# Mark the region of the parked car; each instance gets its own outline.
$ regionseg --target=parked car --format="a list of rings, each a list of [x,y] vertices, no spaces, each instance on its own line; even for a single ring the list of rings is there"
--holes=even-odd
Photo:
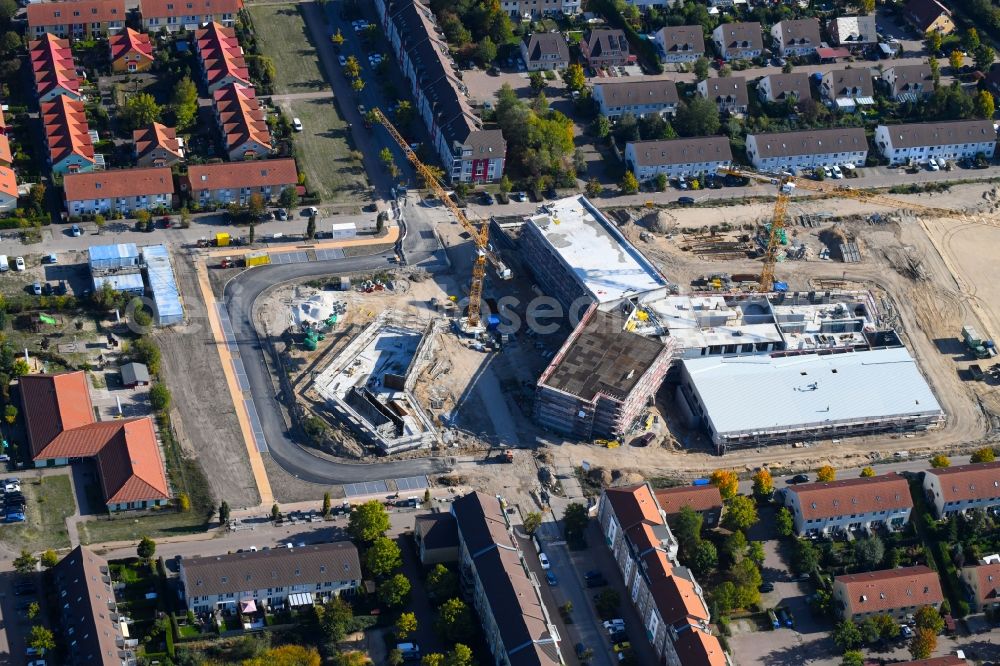
[[[614,618],[603,622],[604,628],[610,633],[621,632],[625,630],[625,621],[621,618]]]
[[[24,512],[13,512],[5,514],[5,523],[12,523],[25,522],[26,518]]]
[[[74,237],[78,237],[82,236],[82,229],[76,224],[71,225],[71,235]]]
[[[346,67],[347,63],[347,59],[344,55],[340,55],[338,58],[339,65],[342,67]]]
[[[44,259],[44,263],[53,264],[58,263],[58,258],[56,254],[50,252]]]
[[[796,484],[805,483],[809,482],[809,476],[805,474],[798,474],[789,479],[788,483],[792,484]]]
[[[42,287],[40,282],[34,282],[32,286],[32,293],[39,296],[42,295]]]
[[[539,558],[540,564],[543,570],[548,570],[550,567],[550,563],[547,556],[544,552],[539,552]]]
[[[763,593],[770,592],[774,591],[774,586],[772,582],[764,581],[759,587],[759,591]]]
[[[299,132],[303,131],[303,125],[301,121],[298,117],[293,117],[292,122],[292,127],[295,132]]]
[[[694,198],[687,196],[682,196],[677,199],[677,204],[683,206],[692,206],[695,202]]]
[[[492,205],[496,202],[492,194],[488,192],[483,192],[481,196],[481,200],[484,205]]]
[[[17,256],[15,259],[15,270],[20,271],[25,271],[25,263],[23,257]]]
[[[930,171],[939,171],[940,168],[936,161],[932,158],[928,160],[927,166]]]
[[[279,208],[276,212],[276,216],[278,220],[282,221],[286,221],[288,218],[288,213],[284,208]]]
[[[638,447],[645,447],[649,445],[655,437],[655,433],[650,432],[633,439],[630,443],[631,446]]]
[[[842,179],[844,176],[842,172],[840,166],[834,165],[831,169],[833,177],[836,179]]]
[[[549,586],[553,586],[553,587],[558,585],[558,580],[554,572],[550,570],[546,572],[546,580]]]
[[[404,661],[420,661],[421,655],[419,645],[415,643],[408,642],[406,643],[398,643],[396,649],[402,654]]]

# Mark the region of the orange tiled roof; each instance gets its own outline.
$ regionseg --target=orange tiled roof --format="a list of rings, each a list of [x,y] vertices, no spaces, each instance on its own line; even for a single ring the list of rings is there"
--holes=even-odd
[[[80,81],[76,73],[76,68],[71,49],[68,41],[47,33],[39,39],[29,43],[29,55],[35,79],[37,95],[41,96],[60,86],[75,95],[79,95]]]
[[[128,421],[119,421],[120,428],[97,453],[97,462],[107,503],[122,503],[155,499],[169,499],[169,492],[152,421],[147,417]]]
[[[139,32],[131,28],[127,28],[123,31],[112,35],[109,40],[112,61],[116,61],[127,54],[134,51],[149,61],[153,61],[153,48],[149,34]]]
[[[988,499],[1000,497],[1000,461],[989,463],[975,463],[945,468],[927,470],[925,474],[931,474],[939,478],[942,497],[945,502]]]
[[[681,663],[685,666],[727,666],[726,657],[718,638],[702,630],[691,628],[679,634],[678,638],[674,645]]]
[[[147,167],[98,171],[85,173],[67,174],[64,178],[64,192],[66,201],[84,201],[94,199],[128,197],[147,195],[173,194],[174,190],[172,173],[169,167]]]
[[[218,190],[245,187],[252,188],[269,186],[273,187],[294,186],[299,181],[294,159],[286,158],[284,159],[254,160],[206,165],[193,165],[188,168],[187,184],[193,192],[205,190]]]
[[[151,151],[158,148],[165,150],[179,158],[183,157],[179,142],[176,136],[176,129],[155,122],[151,125],[134,131],[133,137],[136,153],[139,158]]]
[[[28,4],[26,9],[29,26],[61,26],[77,24],[104,23],[115,21],[125,22],[126,12],[125,0],[66,0],[55,2],[40,2]]]
[[[705,511],[717,508],[721,509],[723,505],[720,490],[715,485],[706,485],[702,486],[688,486],[655,490],[656,499],[667,516],[678,514],[684,506],[688,506],[695,511]]]
[[[41,104],[41,116],[47,138],[51,160],[54,165],[71,154],[78,154],[91,161],[94,161],[94,147],[90,136],[83,103],[78,100],[72,100],[63,94],[51,101]]]
[[[250,86],[249,73],[243,53],[233,28],[227,28],[214,21],[206,27],[195,32],[195,39],[196,47],[206,75],[207,82],[210,87],[230,76],[242,82],[246,85]]]
[[[0,167],[0,192],[16,199],[18,196],[18,190],[15,173],[10,167]]]
[[[227,14],[235,14],[243,8],[243,0],[140,0],[140,11],[144,19],[155,17],[159,18],[171,16],[197,16]]]
[[[837,481],[812,483],[789,487],[787,491],[798,496],[803,518],[807,520],[820,518],[827,519],[852,514],[869,513],[888,510],[910,509],[913,505],[907,481],[896,473],[890,473],[874,477],[847,479]]]
[[[9,164],[13,162],[13,157],[8,136],[6,135],[7,127],[2,109],[0,109],[0,163],[7,163]]]
[[[834,577],[834,582],[845,587],[845,602],[851,615],[862,613],[878,613],[906,607],[938,604],[944,599],[938,574],[925,566],[915,566]]]
[[[647,521],[661,526],[664,522],[660,515],[655,499],[647,484],[643,485],[606,489],[605,494],[613,509],[622,528],[626,530],[643,521]]]
[[[255,96],[254,90],[232,83],[217,90],[213,96],[225,143],[228,148],[252,141],[268,148],[271,146],[271,135],[265,119],[265,114]]]

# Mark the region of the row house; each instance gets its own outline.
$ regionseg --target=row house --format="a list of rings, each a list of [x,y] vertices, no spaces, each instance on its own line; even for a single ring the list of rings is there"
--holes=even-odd
[[[272,151],[271,135],[266,122],[266,115],[255,95],[254,89],[232,83],[215,91],[213,97],[215,118],[221,133],[224,147],[231,161],[263,158],[268,156]]]
[[[169,167],[150,167],[99,171],[89,173],[67,174],[64,179],[64,193],[65,209],[70,216],[117,213],[131,217],[136,211],[172,207],[174,191],[173,177]]]
[[[821,95],[827,102],[829,106],[846,111],[852,111],[858,106],[874,105],[874,86],[871,72],[867,67],[833,70],[823,74],[819,87]]]
[[[827,29],[833,43],[837,46],[845,47],[854,50],[877,44],[877,32],[875,15],[865,15],[861,16],[848,16],[833,18],[827,23]]]
[[[704,525],[710,527],[719,524],[724,506],[720,491],[717,486],[709,484],[657,489],[654,494],[668,522],[680,515],[682,509],[688,508],[700,514]]]
[[[27,4],[26,9],[29,36],[37,38],[47,34],[69,39],[89,39],[115,34],[124,29],[127,11],[125,0],[67,0],[65,1],[39,2]]]
[[[627,65],[636,61],[636,56],[631,54],[627,37],[622,29],[594,29],[585,34],[580,43],[581,54],[588,66],[596,69],[610,67],[618,67]]]
[[[693,62],[705,56],[705,45],[703,28],[699,25],[687,25],[685,26],[665,26],[656,32],[654,40],[661,60],[666,63]]]
[[[581,13],[581,0],[500,0],[501,10],[507,14],[512,21],[533,21],[547,16],[572,15]]]
[[[187,175],[182,181],[182,189],[188,193],[192,200],[202,206],[214,205],[223,206],[232,203],[246,206],[252,194],[259,194],[268,202],[274,200],[287,188],[295,188],[299,180],[294,158],[258,160],[190,166]]]
[[[523,39],[520,44],[521,56],[529,72],[544,70],[559,70],[567,68],[570,63],[570,56],[568,47],[565,39],[561,33],[535,33]]]
[[[650,181],[662,173],[669,179],[696,176],[703,173],[714,173],[732,163],[732,154],[728,137],[698,137],[666,140],[658,140],[627,142],[625,149],[625,162],[640,182]]]
[[[909,0],[903,8],[903,16],[906,21],[917,30],[918,34],[923,35],[934,30],[946,36],[955,31],[955,24],[952,18],[952,12],[943,4],[937,0]]]
[[[793,98],[800,101],[806,99],[810,99],[812,95],[808,73],[800,72],[772,74],[761,78],[757,85],[757,91],[759,98],[763,101],[775,103],[786,101]]]
[[[236,36],[235,30],[214,22],[195,33],[195,46],[205,85],[210,95],[226,85],[237,84],[244,87],[251,87],[249,72],[242,49]]]
[[[756,169],[768,171],[795,169],[811,169],[819,167],[847,164],[864,165],[868,154],[868,144],[863,128],[835,128],[804,131],[747,135],[746,143],[747,156]]]
[[[924,473],[923,487],[928,499],[934,506],[936,516],[943,519],[975,509],[988,510],[1000,506],[1000,461],[989,463],[976,463],[940,469],[929,469]]]
[[[981,612],[1000,609],[1000,560],[994,555],[989,561],[983,561],[975,565],[962,567],[959,575],[966,592],[966,597],[973,612]]]
[[[898,65],[887,69],[883,72],[882,77],[889,89],[889,97],[897,102],[916,101],[933,93],[934,87],[933,78],[929,64],[922,63],[914,65]]]
[[[819,19],[815,18],[807,18],[805,19],[789,19],[778,22],[771,29],[771,35],[776,49],[783,57],[796,56],[808,56],[814,54],[821,44]]]
[[[66,96],[78,101],[82,96],[80,92],[81,81],[78,76],[70,44],[67,40],[59,38],[51,34],[43,34],[41,38],[29,43],[28,52],[36,87],[36,94],[40,103],[48,102],[59,96]]]
[[[459,570],[462,592],[476,610],[482,626],[485,641],[498,665],[523,664],[527,666],[557,666],[564,663],[559,648],[561,638],[541,595],[538,580],[526,565],[523,554],[516,541],[502,500],[495,496],[479,492],[473,492],[453,500],[451,507],[458,533]]]
[[[833,586],[833,602],[835,611],[842,619],[860,622],[877,615],[886,614],[901,621],[925,605],[938,609],[944,599],[938,573],[923,565],[834,577]]]
[[[13,156],[7,131],[7,127],[2,109],[0,109],[0,212],[9,212],[16,209],[18,198],[18,187],[15,173],[13,169]]]
[[[640,80],[633,82],[609,83],[596,84],[593,89],[593,98],[598,104],[601,113],[609,118],[615,120],[626,114],[631,114],[638,118],[650,115],[673,116],[676,112],[679,98],[675,82],[668,80]]]
[[[125,28],[124,30],[110,37],[109,43],[112,71],[118,73],[128,73],[148,71],[151,67],[154,59],[153,46],[149,34],[137,32],[131,28]]]
[[[155,122],[148,126],[134,131],[133,138],[134,155],[140,167],[168,167],[183,161],[184,155],[182,140],[177,137],[175,128],[168,127],[160,123]]]
[[[812,483],[788,487],[784,493],[784,503],[792,515],[796,533],[801,536],[812,535],[822,535],[861,530],[871,531],[882,528],[898,531],[909,522],[913,504],[906,479],[894,473],[874,477]]]
[[[233,27],[244,4],[242,0],[139,0],[139,6],[143,26],[147,32],[157,32],[164,29],[170,32],[181,30],[193,31],[206,24],[218,23],[226,27]]]
[[[718,53],[725,61],[756,58],[762,54],[763,48],[762,28],[760,22],[736,22],[720,24],[712,33],[712,38]]]
[[[40,116],[47,142],[49,164],[53,174],[64,174],[94,171],[98,166],[98,160],[94,148],[94,136],[89,129],[83,102],[61,94],[52,101],[44,102],[40,105]]]
[[[923,164],[931,158],[940,158],[948,160],[958,160],[982,155],[988,159],[993,157],[997,136],[995,126],[991,120],[961,120],[929,123],[917,123],[894,125],[880,125],[876,127],[874,137],[875,145],[892,166],[913,162]]]
[[[748,113],[749,99],[746,82],[743,77],[722,77],[702,80],[697,85],[698,92],[701,96],[714,102],[720,113],[726,113],[736,115],[742,115]]]
[[[2,105],[0,105],[0,166],[11,168],[13,165],[13,154],[11,149],[10,138],[8,134],[9,129],[6,123]]]
[[[396,56],[403,74],[410,86],[415,108],[429,134],[447,176],[452,182],[495,182],[502,178],[507,144],[500,129],[484,129],[482,122],[468,103],[467,89],[456,74],[457,68],[449,53],[447,44],[441,36],[432,12],[418,0],[374,0],[380,23]]]

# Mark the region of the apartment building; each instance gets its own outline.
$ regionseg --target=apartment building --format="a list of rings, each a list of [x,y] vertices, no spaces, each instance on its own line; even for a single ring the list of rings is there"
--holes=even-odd
[[[529,72],[544,70],[558,70],[565,69],[570,63],[570,56],[568,47],[565,39],[561,33],[535,33],[521,40],[520,47],[521,56]]]
[[[916,101],[933,93],[934,87],[933,78],[929,64],[923,63],[914,65],[897,65],[884,70],[882,77],[889,89],[889,97],[897,102]]]
[[[125,0],[67,0],[60,1],[27,3],[25,10],[28,24],[28,36],[37,38],[47,34],[69,39],[95,38],[114,34],[124,29],[127,11]]]
[[[808,99],[812,97],[809,76],[804,72],[793,72],[789,73],[773,74],[761,78],[757,85],[757,91],[761,100],[774,103],[786,101],[792,98],[796,100]]]
[[[718,487],[710,484],[658,489],[654,492],[657,502],[663,511],[668,522],[673,518],[680,515],[682,509],[689,508],[702,515],[703,524],[710,527],[718,524],[721,518],[723,507],[723,501]]]
[[[244,87],[251,87],[249,72],[242,50],[234,30],[214,21],[206,27],[197,31],[194,40],[203,79],[209,93],[213,94],[222,87],[237,84]]]
[[[80,80],[76,72],[76,67],[69,41],[48,33],[29,43],[28,52],[36,87],[36,94],[40,103],[48,102],[59,96],[66,96],[76,100],[80,100]]]
[[[847,163],[863,165],[867,158],[868,146],[864,128],[836,128],[805,131],[747,135],[746,154],[756,169],[765,170],[811,169],[817,167],[839,165]]]
[[[630,54],[630,49],[628,41],[623,30],[619,29],[594,29],[585,34],[580,44],[581,53],[587,65],[593,68],[600,68],[624,66],[636,61],[636,57]]]
[[[152,125],[133,131],[133,144],[135,157],[140,167],[168,167],[181,162],[184,158],[184,151],[181,141],[176,135],[176,130],[155,121]]]
[[[936,31],[945,36],[955,31],[955,23],[951,17],[952,13],[946,6],[937,0],[909,0],[903,8],[903,18],[917,30],[919,35],[923,35],[931,31]]]
[[[200,613],[225,609],[234,610],[240,604],[251,600],[255,606],[279,609],[288,606],[310,606],[336,596],[353,594],[361,585],[362,574],[357,547],[348,540],[328,543],[203,557],[181,558],[179,566],[179,575],[188,609]]]
[[[8,166],[0,166],[0,212],[10,212],[16,209],[19,195],[16,177],[14,170]]]
[[[537,20],[544,17],[562,14],[571,15],[581,13],[581,0],[500,0],[500,7],[514,22]]]
[[[0,107],[0,166],[11,168],[13,164],[13,155],[11,149],[10,138],[8,134],[9,129],[6,123],[2,107]]]
[[[67,174],[64,179],[64,197],[65,209],[69,215],[77,216],[87,214],[105,214],[117,212],[130,217],[137,211],[172,207],[174,191],[173,178],[169,167],[150,167],[125,169],[105,170],[88,173]]]
[[[896,531],[908,523],[913,504],[906,479],[894,473],[874,477],[812,483],[788,486],[784,493],[784,504],[792,514],[796,533],[801,536],[812,535],[828,535],[832,533],[863,530],[870,531],[883,528]]]
[[[756,58],[762,54],[763,48],[762,28],[760,22],[736,22],[732,23],[724,23],[715,28],[712,34],[712,38],[718,52],[723,59],[728,61],[733,60]]]
[[[669,178],[690,177],[705,173],[716,173],[720,168],[729,166],[732,161],[731,145],[726,137],[698,137],[681,139],[628,142],[625,148],[625,162],[641,182],[656,178],[661,173]]]
[[[701,96],[714,102],[720,113],[726,113],[734,115],[743,115],[748,111],[749,99],[745,78],[741,77],[722,77],[707,79],[699,82],[697,86],[698,92]]]
[[[924,606],[940,607],[943,597],[940,581],[936,572],[925,566],[913,566],[834,577],[833,586],[833,605],[836,613],[843,619],[849,619],[859,622],[876,615],[888,614],[899,621]]]
[[[593,86],[593,98],[598,104],[601,113],[611,119],[615,120],[628,113],[638,118],[650,115],[673,116],[676,112],[679,99],[675,82],[667,80],[639,80],[634,82],[602,83]]]
[[[938,518],[945,518],[974,509],[988,510],[1000,506],[1000,462],[968,464],[941,469],[928,469],[924,475],[923,488],[930,502],[934,505],[935,513]]]
[[[705,55],[705,45],[703,28],[699,25],[688,25],[686,26],[666,26],[657,31],[655,35],[655,43],[658,49],[661,60],[666,63],[693,62]]]
[[[471,600],[481,622],[485,640],[497,665],[556,666],[564,663],[560,651],[561,638],[540,593],[538,580],[530,571],[513,535],[504,503],[495,496],[479,492],[473,492],[453,500],[451,511],[458,527],[460,579],[463,595]]]
[[[62,94],[51,101],[40,103],[40,116],[47,142],[49,166],[54,174],[76,173],[94,171],[98,166],[98,157],[101,157],[100,164],[103,168],[103,157],[95,154],[93,139],[96,135],[91,133],[86,117],[83,102]]]
[[[227,205],[231,203],[246,205],[251,195],[256,193],[262,195],[267,202],[277,198],[284,189],[297,187],[298,175],[294,159],[288,158],[283,159],[255,160],[241,162],[221,163],[189,166],[187,177],[182,180],[182,189],[188,193],[192,200],[202,206],[211,205]]]
[[[776,49],[783,57],[796,56],[808,56],[814,54],[821,43],[819,19],[815,18],[806,18],[804,19],[789,19],[778,22],[771,29],[771,35]]]
[[[924,165],[931,157],[949,160],[958,160],[982,155],[988,159],[992,158],[995,150],[997,133],[992,120],[961,120],[953,121],[891,125],[880,125],[876,127],[874,137],[876,147],[892,165],[906,164],[912,161]]]
[[[266,122],[266,115],[255,95],[255,89],[244,87],[234,82],[217,89],[213,94],[214,114],[221,134],[224,147],[230,160],[235,161],[266,158],[272,151],[271,135]]]
[[[153,46],[148,34],[138,32],[129,27],[109,37],[109,43],[112,71],[116,73],[130,73],[148,71],[151,67],[154,59]]]
[[[961,567],[959,575],[967,594],[966,598],[969,602],[973,612],[978,613],[988,610],[995,610],[1000,609],[1000,561],[994,556],[990,562],[984,561],[974,565]]]
[[[206,24],[219,23],[226,27],[233,27],[239,12],[243,7],[243,0],[138,0],[143,26],[147,32],[157,32],[163,29],[173,32],[180,30],[194,31]]]
[[[863,16],[848,16],[833,18],[826,25],[834,45],[855,49],[877,44],[877,35],[876,20],[874,15],[865,15]]]

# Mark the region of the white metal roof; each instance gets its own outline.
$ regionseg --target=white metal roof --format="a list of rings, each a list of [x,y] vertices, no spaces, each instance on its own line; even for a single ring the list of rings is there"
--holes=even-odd
[[[707,357],[682,360],[683,365],[706,409],[707,416],[716,432],[720,434],[786,429],[802,426],[908,415],[941,414],[942,409],[908,351],[902,347],[879,350],[825,355],[810,354],[779,358],[756,356],[732,357]]]

